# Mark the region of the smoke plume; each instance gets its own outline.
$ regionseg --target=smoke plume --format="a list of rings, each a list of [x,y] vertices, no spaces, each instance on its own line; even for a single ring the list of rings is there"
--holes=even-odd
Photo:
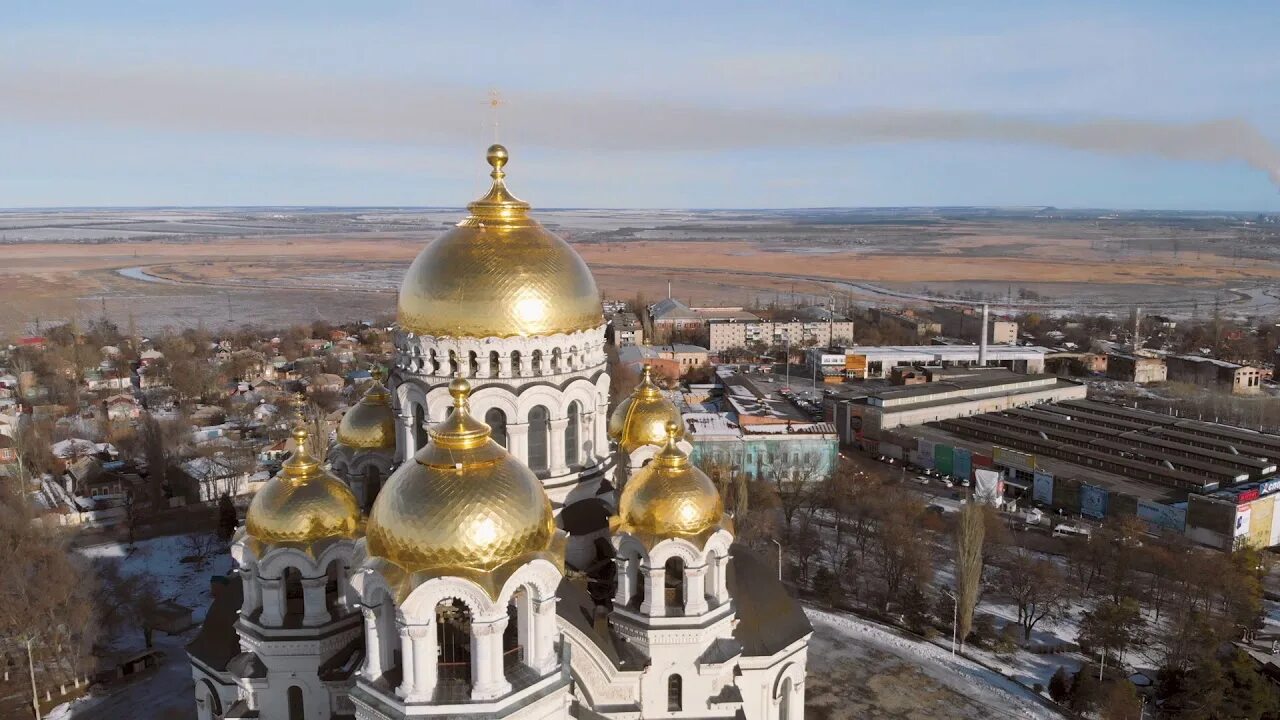
[[[1240,162],[1264,172],[1280,187],[1280,149],[1249,123],[1235,118],[1180,124],[1105,118],[1065,122],[971,112],[875,110],[839,114],[769,109],[728,109],[606,95],[508,94],[502,122],[525,143],[554,148],[683,152],[765,147],[840,147],[909,141],[1000,142],[1059,147],[1112,156],[1153,156],[1172,160],[1214,163]],[[475,142],[484,119],[484,91],[454,86],[372,81],[365,78],[323,78],[255,73],[249,71],[142,67],[113,72],[82,68],[25,68],[0,66],[0,96],[8,99],[6,115],[49,122],[89,123],[179,131],[267,134],[419,145]]]

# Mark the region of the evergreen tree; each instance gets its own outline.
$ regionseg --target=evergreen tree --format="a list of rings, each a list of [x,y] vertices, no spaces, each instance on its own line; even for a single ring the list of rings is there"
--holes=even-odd
[[[1055,702],[1064,703],[1070,698],[1072,686],[1071,677],[1065,666],[1059,666],[1049,681],[1048,689],[1050,696]]]
[[[239,522],[237,510],[229,495],[224,493],[220,498],[218,504],[218,536],[225,542],[229,542],[237,529]]]

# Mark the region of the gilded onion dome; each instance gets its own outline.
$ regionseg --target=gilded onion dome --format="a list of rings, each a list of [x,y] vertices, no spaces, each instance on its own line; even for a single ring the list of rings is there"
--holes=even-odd
[[[511,195],[504,182],[508,152],[501,144],[488,148],[487,159],[492,168],[493,186],[485,196],[467,206],[471,214],[425,248],[413,262],[403,280],[398,299],[398,322],[402,329],[422,335],[460,337],[537,336],[594,329],[602,324],[602,311],[596,284],[584,260],[565,242],[529,216],[529,204]]]
[[[394,449],[396,445],[396,416],[390,402],[390,393],[382,383],[382,377],[379,371],[359,402],[344,414],[339,426],[337,434],[338,443],[353,449]]]
[[[366,534],[368,555],[383,562],[380,568],[393,582],[415,577],[458,576],[472,579],[495,595],[515,568],[539,556],[563,567],[564,535],[556,530],[551,503],[535,474],[490,437],[490,427],[469,414],[470,383],[458,377],[449,385],[455,408],[448,418],[430,428],[428,444],[392,474],[378,495],[371,510]]]
[[[619,499],[618,514],[611,521],[611,531],[627,533],[653,543],[669,538],[682,537],[703,541],[721,527],[728,529],[730,520],[726,517],[722,499],[713,481],[692,463],[686,453],[677,446],[678,424],[668,423],[665,445],[648,464],[636,472],[627,482]]]
[[[309,434],[300,424],[293,431],[295,450],[283,465],[281,471],[255,494],[246,515],[245,533],[260,544],[310,544],[326,539],[356,537],[360,523],[360,512],[357,500],[347,485],[323,468],[308,449]]]
[[[667,423],[675,423],[677,428],[677,439],[683,437],[681,412],[678,406],[654,383],[650,365],[644,365],[641,380],[631,395],[623,399],[614,410],[609,418],[608,431],[610,437],[618,442],[624,453],[628,454],[645,445],[661,446],[667,441]]]

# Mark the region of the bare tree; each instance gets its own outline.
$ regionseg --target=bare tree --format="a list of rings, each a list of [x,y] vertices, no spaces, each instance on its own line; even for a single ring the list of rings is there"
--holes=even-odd
[[[1017,623],[1023,629],[1024,641],[1029,641],[1034,627],[1041,622],[1061,617],[1066,609],[1070,596],[1069,587],[1061,571],[1052,560],[1037,557],[1030,551],[1020,548],[1014,550],[996,574],[995,590],[1011,599],[1017,609]]]
[[[881,583],[883,608],[887,610],[893,602],[902,602],[908,595],[917,594],[932,578],[933,570],[928,544],[920,536],[924,513],[923,505],[914,499],[903,496],[883,507],[870,539],[871,568]]]
[[[793,529],[796,513],[803,509],[812,510],[816,503],[820,502],[823,496],[823,486],[828,475],[820,465],[813,461],[798,460],[786,457],[785,453],[771,456],[763,471],[764,477],[775,493],[788,533]]]

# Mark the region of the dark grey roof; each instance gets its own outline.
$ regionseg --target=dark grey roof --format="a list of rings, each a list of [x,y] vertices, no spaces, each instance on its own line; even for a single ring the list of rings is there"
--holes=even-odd
[[[239,641],[235,626],[243,599],[242,581],[238,573],[225,578],[215,578],[212,587],[213,599],[198,634],[186,647],[188,654],[216,671],[225,671],[230,660],[241,652]]]
[[[776,653],[812,632],[812,626],[797,600],[790,596],[786,588],[777,578],[777,570],[744,545],[736,544],[732,546],[727,578],[728,589],[734,601],[739,622],[733,636],[741,643],[744,656],[768,656]]]
[[[557,614],[571,624],[594,642],[618,669],[639,670],[647,664],[647,659],[629,644],[615,639],[612,632],[605,627],[599,627],[595,621],[596,605],[582,583],[564,578],[557,589]]]
[[[257,654],[252,652],[242,652],[231,659],[227,665],[227,670],[233,677],[258,679],[267,677],[267,668]]]

